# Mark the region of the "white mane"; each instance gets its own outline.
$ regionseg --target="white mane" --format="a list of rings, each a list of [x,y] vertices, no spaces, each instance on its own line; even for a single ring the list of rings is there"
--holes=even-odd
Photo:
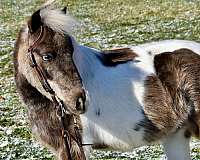
[[[62,11],[57,9],[53,9],[50,7],[45,7],[40,10],[40,14],[42,22],[53,30],[62,34],[66,33],[70,33],[74,28],[74,27],[78,25],[77,21],[76,21],[68,14],[63,13]]]

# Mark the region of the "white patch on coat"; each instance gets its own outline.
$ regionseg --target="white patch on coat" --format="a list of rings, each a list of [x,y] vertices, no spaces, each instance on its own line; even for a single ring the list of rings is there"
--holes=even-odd
[[[134,87],[134,93],[136,96],[142,107],[143,105],[143,97],[145,89],[144,86],[144,82],[146,79],[146,77],[152,73],[155,73],[152,56],[148,54],[147,53],[146,51],[139,47],[134,47],[132,48],[133,52],[134,52],[139,55],[139,56],[134,59],[134,62],[137,62],[132,64],[134,65],[134,66],[142,69],[147,73],[145,73],[142,75],[142,73],[139,75],[133,75],[135,76],[143,76],[138,83],[138,81],[133,81],[132,84]]]
[[[83,130],[85,143],[92,143],[105,144],[115,149],[130,150],[136,147],[146,144],[143,139],[143,130],[137,131],[134,130],[135,125],[140,122],[143,118],[142,110],[141,106],[143,105],[142,101],[142,97],[144,92],[144,81],[146,77],[154,71],[152,64],[148,60],[149,55],[144,53],[143,50],[138,49],[136,53],[140,56],[135,61],[131,61],[127,63],[119,65],[115,67],[109,67],[103,66],[97,57],[98,51],[93,49],[78,45],[77,43],[73,43],[74,51],[73,58],[80,74],[82,78],[84,87],[86,88],[89,93],[90,100],[88,108],[85,114],[81,115],[81,119],[83,124]],[[99,112],[99,115],[96,113]]]
[[[148,144],[143,140],[144,130],[135,131],[133,127],[144,118],[142,112],[144,93],[144,81],[148,75],[154,73],[153,59],[154,55],[164,52],[176,50],[183,46],[194,51],[200,50],[200,44],[198,43],[187,41],[166,41],[141,45],[132,47],[133,51],[140,56],[132,61],[112,67],[107,67],[102,64],[96,55],[100,54],[100,51],[80,45],[73,40],[73,44],[74,48],[73,59],[82,79],[84,87],[88,91],[90,100],[86,114],[81,115],[81,119],[83,124],[83,135],[84,143],[92,143],[105,144],[116,149],[127,150],[143,145]],[[153,52],[152,55],[148,54],[149,51]],[[173,46],[171,45],[177,43]]]
[[[135,48],[141,47],[139,48],[143,49],[148,52],[151,52],[153,56],[154,55],[159,54],[163,52],[171,52],[176,50],[182,48],[190,49],[191,50],[198,54],[200,54],[200,43],[194,42],[195,41],[181,40],[164,40],[162,41],[154,42],[142,44],[137,46],[135,46],[132,48],[137,47]]]

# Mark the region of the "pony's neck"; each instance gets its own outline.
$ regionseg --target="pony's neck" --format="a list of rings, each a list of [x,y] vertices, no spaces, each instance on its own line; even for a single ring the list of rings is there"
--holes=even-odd
[[[95,74],[95,72],[101,64],[98,59],[97,56],[100,52],[97,50],[84,46],[81,45],[76,42],[74,38],[72,38],[72,44],[74,49],[73,56],[73,60],[78,71],[80,75],[84,85],[88,85],[85,83],[89,82],[89,80],[93,78]]]

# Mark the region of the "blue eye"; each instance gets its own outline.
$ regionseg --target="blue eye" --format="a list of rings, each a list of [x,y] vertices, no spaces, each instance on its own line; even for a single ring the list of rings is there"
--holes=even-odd
[[[50,53],[48,53],[42,56],[43,61],[49,62],[53,60],[53,55]]]

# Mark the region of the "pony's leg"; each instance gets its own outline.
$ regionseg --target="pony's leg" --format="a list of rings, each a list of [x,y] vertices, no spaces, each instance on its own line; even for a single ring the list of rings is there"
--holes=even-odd
[[[90,146],[84,146],[84,151],[86,159],[87,160],[89,160],[90,154],[92,151],[92,147]]]
[[[185,133],[185,129],[181,129],[174,133],[172,134],[166,138],[165,139],[163,142],[164,149],[168,160],[191,160],[190,153],[190,147],[189,143],[190,141],[190,137],[186,137],[184,133]]]

